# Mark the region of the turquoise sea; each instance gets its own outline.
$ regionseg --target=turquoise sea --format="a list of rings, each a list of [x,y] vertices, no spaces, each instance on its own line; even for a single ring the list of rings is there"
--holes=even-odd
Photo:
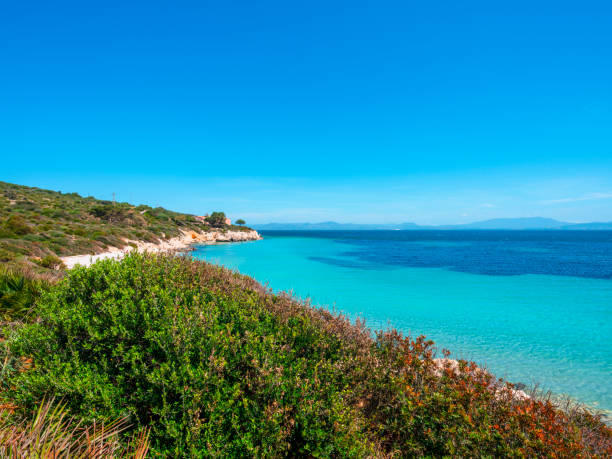
[[[439,348],[448,348],[454,356],[474,360],[505,379],[566,395],[603,410],[612,410],[612,231],[334,231],[282,232],[263,232],[264,241],[198,246],[192,255],[248,274],[275,290],[289,291],[316,304],[348,314],[352,318],[363,317],[370,328],[394,327],[407,334],[424,335],[434,340]]]

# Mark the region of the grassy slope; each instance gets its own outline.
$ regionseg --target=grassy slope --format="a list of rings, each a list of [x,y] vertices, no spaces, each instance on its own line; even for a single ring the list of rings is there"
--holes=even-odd
[[[173,212],[160,207],[154,208],[144,205],[136,206],[126,203],[114,203],[107,201],[103,201],[90,197],[84,198],[75,193],[64,193],[0,182],[0,263],[25,264],[48,256],[52,257],[94,253],[100,253],[109,247],[122,247],[126,245],[126,239],[142,241],[155,242],[180,235],[180,230],[208,231],[211,227],[196,220],[193,215]],[[245,230],[240,227],[230,227],[236,230]]]

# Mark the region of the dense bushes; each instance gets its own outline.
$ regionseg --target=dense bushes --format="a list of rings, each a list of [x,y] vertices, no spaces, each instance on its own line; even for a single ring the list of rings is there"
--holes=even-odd
[[[140,425],[151,425],[153,449],[171,455],[198,456],[202,451],[221,456],[286,454],[291,451],[324,456],[331,454],[352,455],[370,448],[368,440],[359,434],[358,416],[343,400],[342,393],[347,383],[339,357],[345,353],[340,339],[327,336],[305,312],[282,319],[267,308],[277,302],[291,304],[282,298],[262,295],[255,283],[211,266],[165,257],[130,256],[121,263],[100,263],[89,269],[77,269],[41,302],[39,313],[44,322],[23,328],[13,342],[16,352],[34,357],[34,369],[20,375],[14,382],[20,388],[14,399],[18,405],[32,406],[48,392],[67,401],[72,411],[89,420],[102,416],[112,418],[128,415]]]
[[[51,396],[65,400],[71,412],[87,421],[128,417],[137,431],[149,426],[153,451],[170,456],[197,457],[275,456],[356,457],[385,455],[406,456],[549,456],[566,457],[611,452],[611,431],[585,411],[564,413],[547,402],[519,399],[503,384],[466,361],[454,366],[434,359],[432,344],[422,339],[405,338],[393,331],[373,336],[359,324],[351,325],[347,320],[266,291],[253,280],[207,264],[174,257],[131,254],[120,262],[102,261],[87,269],[77,268],[39,301],[37,312],[41,319],[16,330],[8,343],[13,355],[32,360],[32,369],[12,372],[7,381],[7,396],[23,410],[34,409],[43,398]]]

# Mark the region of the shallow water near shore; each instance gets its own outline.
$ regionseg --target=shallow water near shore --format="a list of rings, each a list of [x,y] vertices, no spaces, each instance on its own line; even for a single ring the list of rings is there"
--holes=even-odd
[[[438,347],[451,350],[453,356],[474,360],[500,377],[566,395],[603,410],[612,410],[612,231],[524,231],[334,231],[262,232],[265,240],[253,242],[199,246],[191,253],[194,257],[226,266],[252,276],[276,291],[285,290],[324,306],[357,317],[365,318],[368,326],[375,329],[391,326],[413,335],[423,334],[435,341]]]

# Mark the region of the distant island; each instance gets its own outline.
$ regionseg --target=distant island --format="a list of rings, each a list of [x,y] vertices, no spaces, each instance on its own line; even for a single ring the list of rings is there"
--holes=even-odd
[[[256,230],[381,230],[612,230],[612,222],[570,223],[542,217],[525,217],[523,218],[499,218],[463,224],[451,225],[419,225],[414,223],[382,224],[371,224],[341,223],[330,221],[315,223],[272,223],[253,225]]]

